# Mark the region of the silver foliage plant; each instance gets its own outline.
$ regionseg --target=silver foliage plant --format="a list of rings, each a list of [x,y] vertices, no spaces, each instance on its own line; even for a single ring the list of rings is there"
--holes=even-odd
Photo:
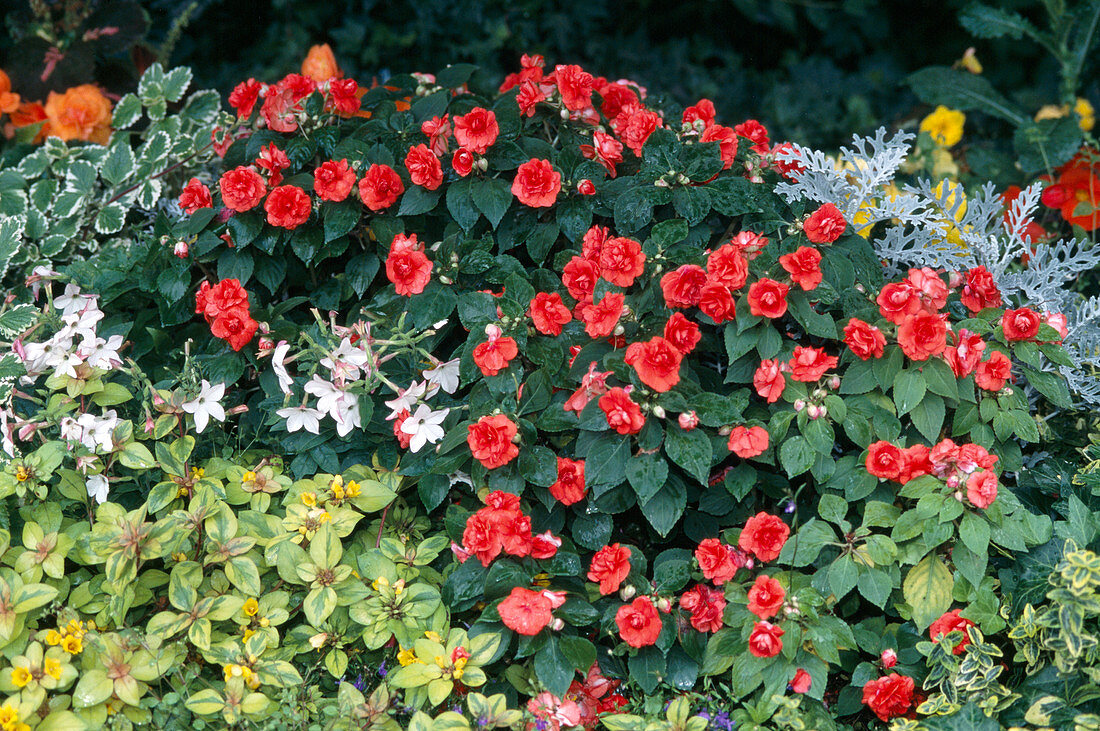
[[[1083,239],[1068,239],[1033,247],[1025,231],[1041,198],[1042,187],[1037,182],[1022,192],[1007,210],[991,182],[963,197],[961,187],[921,180],[914,185],[894,185],[895,176],[908,155],[914,135],[901,131],[889,136],[883,127],[870,137],[854,137],[851,147],[842,147],[837,160],[822,152],[794,144],[778,158],[792,165],[791,181],[778,184],[776,190],[790,202],[802,199],[833,204],[859,228],[885,222],[872,242],[888,277],[896,278],[912,266],[956,271],[984,265],[992,274],[1007,301],[1017,306],[1028,306],[1039,311],[1066,314],[1068,333],[1064,344],[1076,366],[1045,364],[1046,369],[1059,369],[1081,401],[1096,405],[1100,400],[1100,297],[1087,298],[1067,287],[1081,273],[1100,266],[1100,248]],[[1026,268],[1020,265],[1022,255],[1030,257]]]

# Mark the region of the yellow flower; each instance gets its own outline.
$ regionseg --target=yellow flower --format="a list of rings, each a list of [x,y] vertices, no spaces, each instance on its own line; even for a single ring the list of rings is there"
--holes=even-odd
[[[65,652],[69,653],[71,655],[79,654],[82,650],[82,640],[79,636],[69,635],[64,638],[61,645]]]
[[[361,493],[361,486],[355,481],[353,480],[348,482],[345,488],[345,492],[348,497],[358,497]]]
[[[342,500],[345,496],[345,491],[343,487],[339,485],[334,484],[332,488],[333,498],[337,500]]]
[[[47,643],[52,646],[57,646],[63,641],[64,637],[57,629],[51,629],[47,631],[45,639]]]
[[[932,173],[932,178],[954,177],[958,175],[959,170],[957,165],[949,150],[942,148],[937,148],[931,152],[931,158],[933,162]]]
[[[371,585],[375,591],[380,591],[382,587],[388,587],[389,583],[387,578],[383,576],[380,576],[374,580]]]
[[[922,120],[919,127],[920,131],[928,133],[937,144],[946,147],[950,147],[956,144],[961,140],[966,115],[960,111],[950,109],[941,105]]]
[[[243,639],[247,642],[248,639],[255,634],[255,630],[246,627],[244,628]]]
[[[1068,112],[1068,107],[1050,104],[1042,107],[1038,110],[1034,116],[1034,121],[1039,121],[1051,119],[1057,119],[1065,116]]]
[[[33,680],[33,676],[27,667],[14,667],[11,672],[11,679],[13,684],[18,688],[23,688]]]
[[[318,522],[322,524],[326,523],[331,521],[332,517],[327,511],[322,510],[320,514],[317,517]]]
[[[81,637],[87,632],[82,621],[74,619],[70,621],[62,631],[65,634]]]
[[[403,667],[420,661],[411,649],[401,649],[397,655],[397,659],[400,665]]]
[[[242,484],[255,481],[256,477],[256,473],[250,470],[246,472],[242,475],[241,480]]]
[[[1095,124],[1095,110],[1091,103],[1085,98],[1078,98],[1074,106],[1074,110],[1079,118],[1079,127],[1084,131],[1088,132],[1092,130]]]
[[[317,503],[316,494],[312,492],[303,492],[300,496],[301,501],[305,506],[310,507],[314,507]]]
[[[254,598],[249,598],[243,603],[242,609],[245,615],[251,617],[255,616],[259,610],[258,601]]]
[[[6,702],[0,709],[0,728],[4,731],[27,731],[30,727],[26,724],[20,722],[18,710]]]
[[[199,468],[191,467],[191,476],[192,480],[202,479],[205,474],[204,468]]]
[[[54,658],[48,657],[44,659],[44,669],[45,673],[56,680],[60,679],[62,668],[60,661]]]
[[[425,637],[429,640],[436,643],[442,644],[442,639],[439,634],[430,630],[425,632]]]
[[[23,465],[19,465],[16,470],[15,475],[16,479],[20,482],[24,482],[30,478],[30,471],[27,467]]]
[[[341,475],[335,475],[330,483],[330,489],[334,489],[337,487],[343,487],[344,483],[343,479]]]
[[[405,583],[404,579],[400,579],[393,585],[395,595],[400,595],[403,591],[405,587]]]
[[[981,74],[983,70],[983,66],[976,57],[975,53],[975,49],[972,47],[967,49],[962,58],[958,63],[963,69],[973,74]]]

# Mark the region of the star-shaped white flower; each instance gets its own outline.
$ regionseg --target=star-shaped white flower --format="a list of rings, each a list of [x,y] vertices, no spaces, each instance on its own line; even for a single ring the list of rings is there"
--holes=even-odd
[[[337,423],[337,432],[339,436],[344,437],[354,429],[360,428],[362,424],[359,406],[359,397],[355,394],[341,391],[341,397],[337,402],[333,416]]]
[[[220,403],[225,391],[225,383],[212,386],[203,378],[200,388],[200,393],[195,399],[181,404],[184,411],[193,415],[197,433],[203,433],[211,418],[223,423],[226,417],[224,409]]]
[[[444,436],[445,432],[441,425],[448,414],[450,409],[434,411],[426,405],[420,404],[415,412],[405,419],[401,426],[401,431],[411,436],[409,448],[411,452],[416,453],[428,443],[434,444],[440,441]]]
[[[351,343],[350,337],[345,337],[337,348],[328,356],[320,361],[321,365],[329,369],[333,379],[349,379],[354,380],[358,378],[360,369],[369,370],[370,357],[366,351]]]
[[[120,366],[122,361],[118,351],[122,346],[124,341],[122,335],[112,335],[109,339],[105,339],[98,337],[83,342],[79,350],[80,354],[84,357],[90,366],[110,370]]]
[[[318,401],[317,408],[321,411],[327,413],[334,419],[338,420],[337,405],[345,392],[338,388],[332,383],[321,378],[314,374],[310,381],[305,384],[304,389],[307,393],[317,397]]]
[[[276,410],[276,414],[285,419],[287,431],[292,433],[304,428],[308,433],[319,434],[319,421],[325,414],[319,410],[303,406],[298,407],[287,407]]]
[[[427,382],[437,386],[447,393],[452,394],[456,391],[459,385],[459,359],[453,359],[453,360],[441,363],[430,369],[423,371],[422,375],[427,379]]]
[[[286,368],[284,361],[290,346],[286,341],[280,341],[273,350],[272,357],[272,365],[278,380],[280,390],[285,394],[290,394],[293,381]]]
[[[385,405],[391,408],[391,413],[386,420],[392,420],[396,418],[400,415],[402,411],[411,411],[418,401],[426,394],[428,382],[413,382],[407,389],[400,389],[396,398],[385,402]]]
[[[102,475],[92,475],[86,478],[86,488],[89,497],[95,499],[98,505],[104,503],[107,499],[109,492],[109,484],[107,478]]]

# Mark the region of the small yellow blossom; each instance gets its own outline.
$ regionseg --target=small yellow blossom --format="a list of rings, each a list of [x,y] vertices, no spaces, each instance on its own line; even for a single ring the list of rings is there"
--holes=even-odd
[[[429,640],[436,643],[442,644],[442,639],[439,634],[434,631],[429,630],[425,632],[425,637]]]
[[[64,634],[75,635],[79,637],[83,637],[86,631],[83,621],[72,619],[66,626],[63,631]]]
[[[243,640],[247,642],[257,631],[245,626],[243,634]]]
[[[313,649],[319,649],[326,644],[328,637],[328,633],[319,633],[309,638],[309,643]]]
[[[256,473],[250,470],[245,472],[242,476],[241,479],[242,484],[251,482],[255,481],[256,477]]]
[[[30,470],[24,465],[19,465],[16,469],[15,476],[17,481],[23,482],[29,479],[31,474]]]
[[[254,598],[249,598],[243,603],[242,609],[245,615],[251,617],[255,616],[259,610],[258,601]]]
[[[62,668],[61,662],[54,658],[48,657],[44,659],[44,672],[48,675],[56,680],[60,679]]]
[[[31,682],[33,678],[32,674],[27,667],[14,667],[11,672],[11,678],[13,685],[21,689]]]
[[[1092,104],[1086,98],[1078,98],[1075,103],[1074,110],[1079,119],[1079,126],[1083,131],[1088,132],[1092,130],[1095,124],[1095,110]]]
[[[1041,107],[1034,116],[1034,121],[1041,121],[1051,119],[1056,119],[1064,117],[1068,112],[1068,108],[1064,106],[1049,104]]]
[[[21,722],[17,708],[6,702],[0,709],[0,728],[4,731],[29,731],[29,726],[25,723]]]
[[[345,496],[345,491],[343,487],[339,485],[334,484],[332,488],[333,498],[337,500],[342,500]]]
[[[353,481],[349,481],[345,487],[345,492],[348,497],[358,497],[361,493],[361,487],[356,481],[352,480]]]
[[[397,655],[397,659],[400,665],[403,667],[420,661],[412,650],[402,648]]]
[[[80,637],[73,635],[67,635],[60,644],[63,650],[71,655],[79,654],[82,650],[82,640]]]
[[[384,576],[380,576],[374,580],[371,585],[375,591],[380,591],[384,587],[388,587],[389,583],[388,579]]]
[[[931,113],[922,120],[919,127],[920,131],[928,133],[937,144],[946,147],[952,147],[961,140],[965,121],[965,114],[960,111],[950,109],[946,106],[940,105]]]
[[[192,480],[196,480],[204,478],[205,473],[204,468],[191,467],[191,476]]]
[[[976,57],[975,52],[975,48],[969,47],[966,51],[958,63],[961,68],[973,74],[981,74],[983,71],[983,66]]]
[[[304,505],[308,507],[312,507],[316,506],[317,502],[316,494],[312,492],[303,492],[300,496],[301,501]]]
[[[405,580],[400,578],[393,586],[395,595],[400,595],[403,591],[405,587]]]
[[[318,522],[322,524],[326,523],[331,521],[332,517],[327,511],[322,511],[317,517]]]
[[[261,617],[259,620],[259,625],[263,628],[267,628],[270,624],[270,620],[266,617]]]
[[[64,638],[64,636],[57,629],[51,629],[47,631],[45,639],[50,646],[55,646],[60,645]]]

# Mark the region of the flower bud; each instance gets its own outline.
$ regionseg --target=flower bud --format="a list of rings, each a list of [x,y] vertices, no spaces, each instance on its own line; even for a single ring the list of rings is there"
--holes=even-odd
[[[728,436],[732,433],[733,427],[728,425],[720,428],[718,432],[720,436]]]
[[[815,404],[810,404],[806,410],[808,417],[812,420],[817,420],[820,416],[820,408]]]
[[[890,648],[882,650],[880,658],[882,665],[885,669],[893,668],[897,663],[897,656],[896,651]]]
[[[954,499],[955,499],[961,503],[964,499],[963,491],[957,489],[953,494]]]
[[[637,592],[636,588],[632,585],[626,585],[620,588],[619,594],[621,601],[627,602],[633,599]]]
[[[622,337],[625,333],[625,328],[622,324],[618,324],[614,329],[612,334],[616,337]]]
[[[956,289],[965,282],[965,275],[958,271],[952,271],[949,275],[948,287],[953,290]]]
[[[828,381],[828,385],[831,390],[838,390],[841,384],[841,378],[837,375],[832,375]]]
[[[654,405],[652,411],[654,416],[659,419],[664,419],[666,416],[666,410],[662,406],[658,405]]]
[[[824,398],[827,394],[825,390],[820,388],[816,388],[813,393],[813,397],[816,399],[820,399]]]
[[[488,166],[488,162],[486,158],[482,157],[478,159],[477,164],[478,169],[482,171],[486,171]]]
[[[655,187],[662,187],[666,188],[670,187],[670,183],[662,177],[653,182]]]
[[[953,490],[959,487],[960,481],[958,476],[954,474],[947,478],[946,483],[947,487]]]
[[[187,258],[189,254],[189,247],[186,241],[178,241],[174,247],[173,252],[176,257],[183,259]]]
[[[498,325],[492,323],[485,325],[485,333],[491,343],[492,342],[498,339],[502,336],[502,330]]]
[[[449,285],[453,283],[453,279],[449,277],[445,276],[440,276],[439,279],[440,282],[445,285]]]
[[[793,407],[796,412],[802,412],[806,407],[806,401],[802,399],[798,399],[794,402]]]
[[[270,350],[274,348],[274,344],[273,340],[269,337],[260,337],[258,345],[261,352]]]
[[[579,194],[588,196],[597,193],[593,182],[589,179],[583,179],[578,184],[577,189]]]
[[[560,631],[564,628],[565,624],[564,620],[559,617],[554,617],[550,623],[551,630],[556,631]]]
[[[678,422],[681,429],[685,431],[690,431],[696,428],[699,420],[695,411],[681,413],[678,417]]]
[[[671,602],[669,598],[665,597],[661,597],[656,603],[657,609],[663,613],[668,614],[671,610]]]

